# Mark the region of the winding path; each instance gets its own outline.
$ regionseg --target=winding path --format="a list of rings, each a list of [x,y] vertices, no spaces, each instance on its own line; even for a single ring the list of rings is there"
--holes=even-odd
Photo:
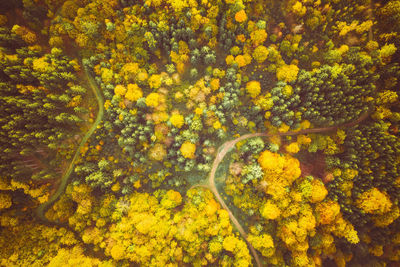
[[[257,266],[261,267],[262,265],[259,258],[257,253],[254,248],[247,239],[247,235],[243,228],[224,201],[218,191],[215,182],[215,175],[218,167],[221,162],[229,151],[231,149],[239,142],[243,140],[255,137],[268,137],[276,135],[283,136],[291,136],[303,134],[318,133],[328,132],[333,131],[339,128],[346,128],[354,126],[358,124],[367,118],[371,113],[371,111],[367,111],[356,120],[340,125],[320,128],[307,129],[296,131],[291,131],[283,133],[267,133],[269,132],[247,134],[232,140],[225,142],[219,147],[222,148],[215,158],[209,175],[207,184],[201,186],[208,188],[210,190],[211,190],[217,200],[223,208],[227,211],[232,222],[239,232],[242,237],[246,242],[256,262]]]
[[[42,221],[46,223],[54,223],[45,218],[45,213],[50,206],[57,200],[64,191],[68,182],[70,176],[75,166],[75,162],[79,157],[81,148],[82,148],[90,137],[94,132],[99,124],[102,120],[104,113],[104,101],[101,92],[97,86],[93,78],[86,67],[84,67],[84,72],[90,86],[92,90],[96,97],[98,104],[98,113],[95,121],[91,127],[82,139],[79,145],[76,150],[73,158],[67,170],[61,179],[61,182],[56,192],[52,195],[48,201],[39,205],[36,211],[37,217]]]
[[[255,137],[267,137],[276,135],[283,136],[291,136],[303,134],[318,133],[333,131],[339,128],[345,128],[354,126],[366,119],[371,113],[371,111],[365,113],[357,119],[351,122],[340,125],[328,127],[308,129],[297,131],[291,131],[283,133],[267,133],[269,132],[247,134],[224,143],[219,147],[222,148],[215,158],[208,178],[207,184],[200,185],[211,190],[217,200],[223,208],[227,211],[232,222],[239,232],[242,237],[246,242],[256,262],[257,266],[261,267],[262,265],[257,253],[253,246],[250,243],[247,238],[247,234],[239,222],[225,203],[218,191],[215,182],[215,175],[219,165],[229,151],[239,142],[243,140]],[[84,67],[86,77],[98,103],[99,110],[95,121],[82,139],[67,170],[61,179],[61,182],[56,192],[52,195],[48,201],[39,205],[36,211],[36,214],[39,219],[45,223],[56,223],[49,220],[45,217],[45,213],[54,202],[57,201],[60,196],[64,191],[68,183],[69,178],[75,166],[76,161],[79,157],[81,148],[82,148],[101,122],[104,114],[104,101],[101,93],[93,78],[86,67]]]
[[[215,158],[206,184],[198,185],[193,186],[201,186],[209,189],[223,208],[227,211],[232,222],[239,232],[242,237],[246,242],[255,260],[258,267],[262,266],[260,259],[256,251],[247,238],[247,234],[239,222],[225,203],[218,191],[215,182],[215,175],[219,165],[229,151],[239,142],[243,140],[255,137],[286,136],[292,136],[304,134],[330,132],[340,128],[346,128],[354,126],[366,119],[373,112],[371,111],[366,112],[357,119],[351,122],[336,126],[308,129],[297,131],[291,131],[283,133],[267,133],[269,132],[247,134],[224,143],[219,147],[222,148]],[[55,193],[50,197],[48,201],[39,205],[36,211],[36,215],[42,222],[47,223],[58,224],[49,220],[45,217],[45,213],[58,199],[64,191],[68,183],[69,178],[75,166],[75,163],[79,156],[81,149],[94,132],[102,120],[104,113],[104,100],[100,91],[93,78],[86,67],[84,67],[84,72],[87,80],[94,94],[95,94],[99,110],[95,121],[82,139],[67,170],[61,179],[61,182]],[[369,5],[368,15],[371,19],[373,16],[372,0],[370,0]],[[369,30],[369,40],[373,39],[372,26]],[[55,13],[58,14],[61,9],[60,9]]]

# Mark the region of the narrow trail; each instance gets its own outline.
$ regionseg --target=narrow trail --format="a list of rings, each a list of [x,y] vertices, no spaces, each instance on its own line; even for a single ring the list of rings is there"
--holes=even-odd
[[[215,158],[206,184],[199,184],[191,187],[199,186],[209,189],[223,208],[227,211],[232,222],[242,237],[246,242],[255,260],[258,267],[262,266],[260,259],[256,251],[249,241],[248,242],[247,234],[239,222],[225,203],[218,191],[215,182],[215,175],[219,165],[230,150],[240,141],[256,137],[287,136],[291,136],[314,133],[321,133],[333,131],[339,128],[348,128],[357,125],[367,118],[373,112],[371,111],[366,112],[357,119],[351,122],[335,126],[307,129],[296,131],[291,131],[283,133],[257,133],[247,134],[224,143],[219,147],[222,148]],[[79,157],[80,151],[102,120],[104,113],[104,100],[100,91],[96,83],[86,67],[84,67],[85,76],[95,96],[98,103],[98,113],[95,121],[82,139],[78,146],[67,170],[61,179],[61,182],[55,193],[51,196],[47,202],[40,204],[36,210],[36,216],[44,223],[60,225],[57,222],[51,221],[45,217],[45,213],[58,199],[64,191],[68,183],[69,178],[75,166],[76,161]],[[373,0],[369,0],[369,6],[368,15],[372,20],[373,16]],[[373,41],[373,32],[371,27],[368,34],[368,39]],[[56,14],[59,14],[61,8],[57,10]],[[76,236],[80,236],[76,232],[72,230]]]
[[[64,191],[68,183],[69,178],[75,166],[76,161],[79,157],[81,148],[82,148],[90,137],[94,132],[102,120],[104,113],[104,101],[101,92],[97,86],[94,80],[85,66],[84,68],[84,72],[87,80],[95,96],[98,103],[98,113],[95,121],[91,127],[82,139],[78,147],[77,148],[69,166],[67,170],[61,179],[61,182],[56,192],[50,197],[48,201],[39,205],[36,211],[37,217],[42,221],[46,223],[54,223],[45,218],[45,213],[51,205],[53,205]]]
[[[301,131],[291,131],[284,133],[259,133],[247,134],[233,140],[228,141],[224,143],[220,146],[221,150],[216,156],[211,169],[208,180],[207,184],[198,185],[211,190],[217,200],[223,208],[227,211],[232,222],[239,232],[242,237],[246,242],[255,260],[258,267],[261,267],[262,265],[259,258],[257,253],[254,248],[250,243],[247,238],[247,234],[232,212],[229,208],[225,203],[218,191],[215,182],[215,175],[218,167],[221,162],[229,151],[231,149],[239,142],[246,139],[256,137],[270,137],[275,135],[284,136],[291,136],[304,134],[317,133],[323,133],[333,131],[339,128],[347,128],[352,127],[360,123],[364,120],[369,117],[373,110],[369,110],[363,114],[357,119],[353,121],[340,125],[334,126],[317,128],[300,130]],[[369,7],[367,13],[370,20],[373,20],[374,16],[373,11],[373,0],[369,0]],[[368,38],[371,42],[374,39],[373,30],[371,26],[368,33]]]
[[[246,242],[255,260],[258,267],[262,266],[260,259],[255,249],[250,243],[247,238],[247,234],[232,212],[229,208],[225,203],[218,191],[215,182],[215,175],[219,165],[229,151],[231,149],[240,141],[255,137],[269,137],[278,135],[279,136],[293,136],[303,134],[317,133],[321,133],[333,131],[339,128],[345,128],[352,127],[358,124],[367,118],[371,113],[371,111],[368,111],[355,120],[341,125],[326,127],[307,129],[296,131],[291,131],[283,133],[267,133],[269,132],[247,134],[232,140],[225,142],[219,147],[222,148],[215,158],[209,175],[207,184],[200,185],[209,189],[214,195],[217,200],[220,204],[228,213],[231,220],[233,224],[237,229],[242,237]]]

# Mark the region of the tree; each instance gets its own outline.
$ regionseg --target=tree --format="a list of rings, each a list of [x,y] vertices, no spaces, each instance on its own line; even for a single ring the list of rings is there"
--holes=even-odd
[[[261,90],[260,83],[257,81],[251,81],[246,84],[246,89],[249,94],[253,99],[257,97],[260,94]]]
[[[257,62],[261,64],[262,63],[268,58],[269,51],[268,50],[265,46],[261,45],[260,45],[256,47],[253,52],[253,57]]]

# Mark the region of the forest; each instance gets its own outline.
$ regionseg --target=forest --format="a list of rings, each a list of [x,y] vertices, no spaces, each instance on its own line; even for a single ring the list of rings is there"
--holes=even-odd
[[[0,2],[0,266],[99,266],[222,266],[337,267],[354,266],[395,267],[400,265],[400,67],[400,0],[9,0]]]

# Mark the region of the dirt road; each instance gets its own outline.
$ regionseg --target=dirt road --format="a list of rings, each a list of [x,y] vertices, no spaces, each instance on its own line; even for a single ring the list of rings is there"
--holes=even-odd
[[[247,238],[247,234],[243,228],[224,201],[218,191],[215,182],[215,175],[218,167],[221,162],[229,151],[234,148],[237,143],[243,140],[251,138],[257,137],[284,136],[293,136],[302,134],[319,133],[328,132],[336,130],[339,128],[346,128],[354,126],[358,124],[367,118],[372,112],[366,112],[357,119],[351,122],[340,125],[327,127],[308,129],[301,130],[297,131],[292,131],[281,133],[257,133],[247,134],[232,140],[226,142],[220,146],[220,151],[216,156],[213,163],[208,179],[208,183],[203,186],[211,190],[217,200],[220,204],[228,213],[231,220],[233,224],[237,229],[242,237],[246,242],[256,262],[257,266],[262,267],[261,263],[257,253],[254,248],[250,243]]]
[[[98,103],[98,111],[97,116],[95,121],[87,132],[82,139],[80,143],[75,152],[73,159],[72,159],[68,168],[61,179],[61,182],[56,192],[52,195],[48,201],[39,205],[36,211],[37,217],[43,222],[51,224],[56,222],[49,221],[45,216],[45,212],[49,209],[51,205],[55,203],[60,196],[64,191],[68,183],[69,178],[75,166],[75,164],[80,155],[81,148],[85,145],[87,141],[97,128],[102,120],[104,113],[104,102],[101,91],[96,84],[93,78],[90,74],[86,67],[85,70],[85,75]]]

